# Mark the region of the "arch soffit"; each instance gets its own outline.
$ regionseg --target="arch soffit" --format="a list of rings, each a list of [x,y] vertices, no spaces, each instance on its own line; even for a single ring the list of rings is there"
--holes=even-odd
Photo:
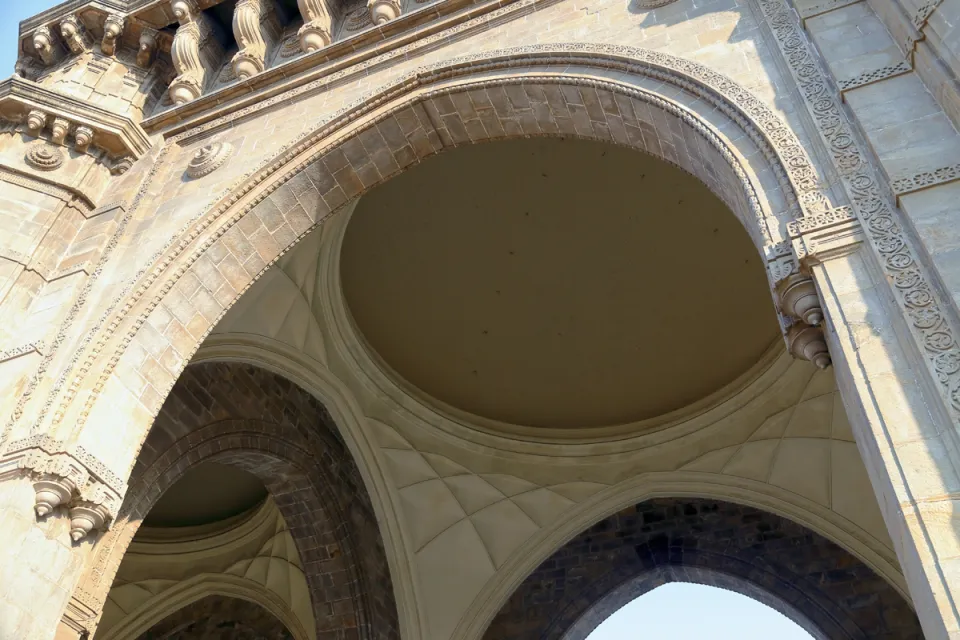
[[[204,573],[192,577],[147,600],[108,631],[101,640],[118,640],[135,639],[177,611],[209,596],[221,596],[241,599],[262,607],[279,620],[293,636],[294,640],[310,640],[314,637],[304,628],[299,619],[277,595],[271,592],[263,585],[249,578],[224,574]]]
[[[360,132],[374,127],[399,111],[422,104],[425,100],[465,88],[472,76],[482,75],[475,87],[542,81],[552,83],[563,82],[565,69],[577,64],[616,76],[618,81],[566,77],[569,84],[605,88],[616,94],[651,100],[696,130],[735,173],[744,189],[742,195],[755,215],[741,217],[766,261],[771,282],[781,279],[798,268],[790,247],[782,238],[784,223],[800,215],[820,213],[829,205],[818,185],[817,173],[793,131],[767,105],[728,78],[700,64],[650,50],[608,45],[559,44],[534,46],[459,58],[419,69],[333,113],[325,124],[287,145],[274,159],[250,172],[218,198],[215,205],[183,227],[155,257],[138,282],[109,309],[118,309],[116,318],[107,324],[107,312],[98,325],[99,335],[85,355],[85,370],[99,370],[99,379],[82,408],[71,405],[84,376],[75,376],[61,399],[57,421],[76,409],[78,427],[82,427],[96,408],[96,400],[110,379],[126,364],[121,358],[140,330],[186,272],[194,270],[196,262],[260,204],[312,164]],[[700,113],[724,113],[738,133],[755,144],[789,208],[776,212],[777,229],[766,226],[771,214],[765,211],[757,194],[772,194],[776,187],[766,189],[760,180],[745,175],[745,157]],[[181,348],[183,359],[159,387],[149,412],[155,414],[185,363],[226,310],[221,309],[217,318],[206,318],[206,328],[191,345]],[[652,78],[692,97],[689,108],[631,85],[631,76]],[[370,187],[371,183],[331,205],[322,214],[313,211],[305,228],[296,229],[296,240],[278,248],[266,261],[267,267],[331,212],[338,211],[349,199]],[[177,135],[171,141],[186,144],[199,130]],[[436,139],[422,157],[441,151],[444,142]],[[259,275],[250,275],[239,287],[238,297]],[[143,191],[139,192],[131,209],[138,208]],[[98,357],[105,348],[113,353],[107,358]],[[538,129],[516,135],[543,134]],[[491,80],[493,71],[506,75]],[[533,74],[534,68],[549,73]]]
[[[764,483],[739,479],[733,481],[713,474],[671,472],[644,474],[603,490],[591,499],[573,507],[555,527],[537,532],[521,545],[476,596],[451,635],[451,640],[474,640],[481,637],[496,615],[519,586],[537,567],[565,544],[586,529],[625,508],[655,498],[700,498],[724,501],[760,509],[791,520],[824,537],[852,554],[893,587],[907,602],[911,602],[904,577],[891,550],[884,548],[848,522],[840,522],[836,516],[798,496],[776,491]]]

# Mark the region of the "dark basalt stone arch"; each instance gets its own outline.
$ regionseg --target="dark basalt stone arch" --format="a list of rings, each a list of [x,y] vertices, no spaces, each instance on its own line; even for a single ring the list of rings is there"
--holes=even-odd
[[[81,585],[103,602],[125,552],[142,521],[162,494],[192,469],[207,461],[233,465],[253,474],[263,482],[288,525],[298,551],[311,596],[318,637],[366,640],[393,640],[399,637],[396,605],[382,538],[369,496],[357,466],[325,407],[316,398],[285,378],[253,365],[214,362],[188,365],[165,402],[141,450],[131,475],[130,487],[116,523],[100,543],[94,576],[101,579]]]
[[[669,581],[688,581],[720,587],[747,595],[782,612],[817,638],[829,640],[920,640],[924,637],[915,614],[908,602],[890,585],[846,550],[791,520],[754,508],[715,500],[658,498],[627,508],[593,525],[552,554],[519,586],[488,627],[484,640],[583,640],[603,620],[627,602]]]

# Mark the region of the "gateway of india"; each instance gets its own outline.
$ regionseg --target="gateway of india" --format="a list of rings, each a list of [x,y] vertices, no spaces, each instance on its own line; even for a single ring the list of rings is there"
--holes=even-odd
[[[264,639],[323,640],[581,640],[622,605],[667,582],[693,582],[736,591],[780,611],[819,640],[960,640],[960,0],[70,0],[20,23],[16,72],[0,83],[0,640]]]

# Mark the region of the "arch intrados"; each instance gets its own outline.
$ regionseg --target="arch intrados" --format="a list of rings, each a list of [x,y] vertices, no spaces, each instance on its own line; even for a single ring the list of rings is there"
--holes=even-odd
[[[470,640],[480,638],[512,595],[531,574],[553,554],[584,531],[628,507],[658,498],[709,499],[754,508],[789,520],[821,536],[851,554],[886,582],[908,603],[912,603],[905,581],[892,550],[881,547],[877,541],[867,539],[868,534],[850,531],[851,523],[835,521],[835,514],[818,513],[800,497],[795,503],[787,503],[782,496],[769,495],[769,487],[759,482],[738,479],[734,480],[711,474],[675,473],[645,474],[599,492],[590,500],[572,507],[565,517],[548,530],[541,530],[526,540],[499,569],[495,579],[487,582],[464,613],[451,636],[451,640]]]
[[[709,567],[686,564],[681,566],[663,565],[630,578],[603,595],[585,610],[576,621],[565,630],[561,629],[562,635],[557,636],[557,640],[584,640],[603,622],[624,606],[667,584],[674,583],[696,584],[728,590],[754,600],[777,611],[801,627],[817,640],[835,640],[849,637],[842,627],[832,628],[828,631],[819,627],[797,608],[781,596],[742,576]],[[810,600],[810,604],[818,606],[817,602]]]
[[[763,212],[763,218],[743,219],[759,250],[781,237],[781,228],[773,238],[764,221],[776,216],[779,228],[799,213],[822,210],[826,200],[817,187],[817,174],[794,134],[769,107],[733,82],[701,65],[657,52],[622,47],[571,45],[550,45],[536,53],[511,56],[510,50],[461,58],[414,72],[336,112],[327,124],[300,139],[221,198],[212,209],[193,220],[162,250],[130,293],[117,300],[120,317],[109,323],[102,317],[99,336],[86,364],[97,370],[97,362],[108,361],[100,373],[96,389],[102,389],[121,363],[121,358],[139,330],[185,272],[194,268],[195,263],[244,217],[253,213],[257,206],[326,153],[341,150],[344,144],[405,109],[413,109],[431,96],[427,88],[447,83],[445,88],[434,88],[434,92],[462,90],[466,84],[454,80],[484,72],[487,84],[492,70],[512,71],[511,83],[530,82],[531,74],[516,72],[517,68],[579,64],[599,70],[625,72],[671,84],[676,89],[695,92],[695,101],[705,103],[706,112],[723,111],[739,132],[758,145],[766,166],[777,178],[776,192],[782,189],[787,205],[782,212]],[[740,181],[745,187],[744,198],[762,212],[755,190],[773,193],[753,176]],[[298,229],[297,238],[265,263],[264,270],[327,216],[323,214],[312,218],[306,229]],[[92,356],[106,346],[119,326],[126,330],[112,347],[113,357],[98,360]],[[63,415],[82,383],[76,376],[63,396],[59,415]],[[99,394],[90,393],[83,409],[78,407],[77,425],[84,425]],[[717,133],[697,111],[683,109],[682,113],[712,135]],[[743,173],[745,160],[727,147],[728,166]],[[225,312],[225,308],[183,356],[187,360]],[[624,82],[607,84],[618,94],[642,93]],[[157,390],[162,398],[171,388],[178,371],[172,371],[168,386]],[[229,307],[260,274],[254,274],[241,288]],[[382,178],[347,196],[348,200],[387,178]],[[434,148],[411,160],[406,167],[439,150]],[[556,84],[565,72],[544,77]],[[345,202],[330,204],[330,212],[336,212]],[[182,134],[174,140],[184,142],[189,134]],[[787,249],[778,244],[780,254]],[[521,130],[515,135],[529,135]]]
[[[137,638],[174,613],[209,596],[219,596],[240,599],[262,607],[279,620],[293,636],[295,640],[311,640],[311,636],[296,616],[277,596],[255,581],[242,577],[224,574],[203,573],[189,578],[150,598],[104,634],[103,639],[98,635],[98,640],[114,640],[120,638]]]
[[[298,553],[306,566],[305,535],[320,539],[321,530],[297,532],[298,527],[327,523],[333,525],[348,521],[339,503],[325,482],[314,479],[309,470],[324,475],[302,444],[276,434],[280,425],[254,420],[230,419],[209,423],[177,441],[190,439],[190,449],[179,453],[173,445],[139,473],[127,496],[116,523],[104,541],[100,552],[114,558],[117,562],[107,566],[112,575],[104,576],[97,585],[98,601],[105,601],[117,569],[144,518],[163,493],[193,468],[205,462],[231,464],[254,474],[263,481],[291,531]],[[360,567],[353,545],[346,539],[339,539],[340,558],[331,560],[350,576],[348,583],[349,599],[358,628],[367,628],[370,607],[367,597],[361,590]],[[324,515],[318,519],[309,519],[306,525],[298,525],[290,506],[277,499],[280,489],[287,486],[298,487],[298,506]],[[324,577],[306,569],[305,574],[312,599],[325,592]],[[339,526],[331,526],[331,532],[338,540],[344,533]],[[318,633],[325,631],[317,617]]]

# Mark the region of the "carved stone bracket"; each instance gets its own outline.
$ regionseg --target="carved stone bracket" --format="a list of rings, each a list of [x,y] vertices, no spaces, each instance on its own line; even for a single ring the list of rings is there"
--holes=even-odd
[[[779,282],[776,289],[779,301],[779,305],[782,312],[811,326],[819,325],[823,318],[823,310],[813,279],[809,276],[797,273],[790,276]]]
[[[299,10],[305,22],[298,32],[301,49],[305,52],[312,52],[328,46],[332,40],[332,33],[333,13],[324,0],[297,0]]]
[[[370,13],[370,17],[374,25],[381,25],[386,23],[399,17],[401,13],[401,6],[399,0],[368,0],[368,8]]]
[[[240,0],[236,5],[232,24],[233,32],[239,47],[231,62],[235,75],[242,80],[262,72],[264,67],[268,41],[273,42],[278,34],[279,28],[271,28],[272,6],[268,0]]]
[[[60,32],[72,54],[81,54],[90,48],[92,44],[92,39],[80,19],[75,14],[64,18],[60,24]]]
[[[205,80],[222,53],[219,43],[212,35],[212,28],[206,16],[202,14],[194,0],[176,0],[170,5],[180,24],[173,41],[171,52],[173,62],[177,75],[171,83],[169,89],[170,99],[177,105],[184,104],[199,97],[203,90]]]
[[[106,18],[104,24],[104,32],[101,44],[101,50],[105,55],[112,56],[116,54],[116,44],[123,31],[125,24],[125,18],[117,14],[109,14]]]
[[[72,130],[78,152],[85,151],[92,143],[104,150],[112,157],[131,156],[138,159],[152,147],[150,139],[140,126],[128,117],[115,114],[92,104],[67,98],[29,80],[14,76],[0,83],[0,111],[6,119],[25,123],[30,136],[40,137],[44,130],[49,127],[51,141],[61,145]]]
[[[152,63],[155,57],[158,46],[158,37],[159,35],[157,31],[148,27],[144,27],[141,32],[139,39],[139,46],[137,56],[137,65],[143,68],[148,68]]]
[[[787,340],[789,351],[797,358],[810,361],[822,370],[830,366],[831,360],[825,339],[822,330],[818,327],[809,326],[803,323],[797,323],[787,332]]]
[[[65,510],[71,521],[71,538],[77,543],[94,531],[103,531],[115,516],[122,501],[123,490],[119,479],[80,447],[68,447],[46,436],[34,436],[13,442],[0,460],[0,479],[23,473],[32,479],[35,493],[34,509],[38,518],[45,518],[56,514],[58,510]]]
[[[44,64],[48,66],[56,63],[63,56],[63,50],[52,29],[48,26],[40,26],[33,34],[32,42],[34,49]]]

